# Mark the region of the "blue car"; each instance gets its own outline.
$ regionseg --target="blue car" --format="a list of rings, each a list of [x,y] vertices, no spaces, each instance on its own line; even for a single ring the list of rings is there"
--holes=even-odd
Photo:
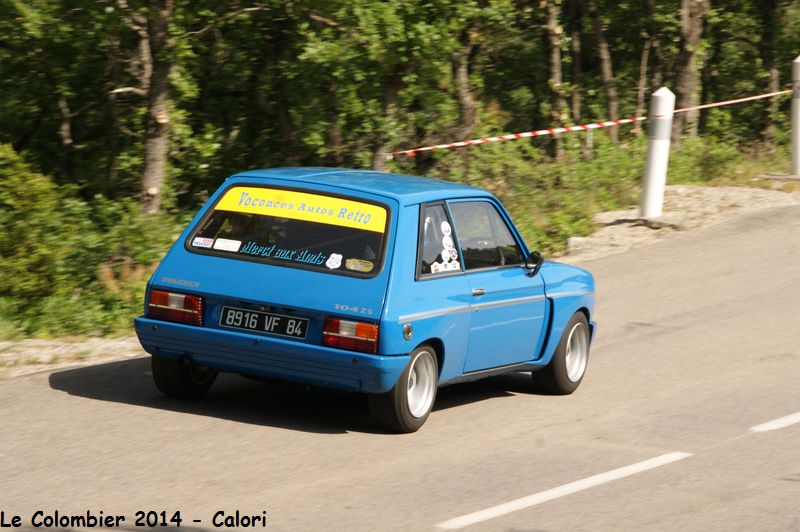
[[[590,273],[577,267],[544,261],[541,254],[528,248],[499,200],[483,189],[438,180],[379,172],[321,168],[280,168],[241,172],[227,179],[197,214],[163,260],[148,283],[144,316],[135,319],[135,330],[144,349],[152,355],[152,371],[156,386],[168,396],[192,398],[205,394],[220,371],[306,383],[368,394],[371,415],[384,426],[399,432],[416,432],[429,417],[438,387],[509,372],[532,372],[535,387],[550,394],[571,394],[583,380],[594,330],[594,280]]]

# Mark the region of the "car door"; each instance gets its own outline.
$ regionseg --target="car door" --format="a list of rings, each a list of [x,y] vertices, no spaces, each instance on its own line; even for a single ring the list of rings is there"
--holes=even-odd
[[[468,342],[464,373],[523,362],[533,359],[541,343],[545,321],[546,303],[542,276],[529,277],[521,245],[516,239],[506,220],[491,200],[450,201],[448,206],[451,213],[461,254],[461,260],[472,295]]]

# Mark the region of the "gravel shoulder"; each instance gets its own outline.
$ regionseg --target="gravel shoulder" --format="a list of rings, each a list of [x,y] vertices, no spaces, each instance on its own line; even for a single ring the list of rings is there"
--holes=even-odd
[[[80,337],[52,340],[29,339],[18,341],[0,341],[0,379],[44,371],[88,365],[141,356],[145,354],[135,336],[114,339],[98,338],[84,338]]]
[[[639,207],[634,207],[623,210],[599,213],[594,216],[594,221],[598,228],[595,233],[587,237],[571,237],[568,242],[568,248],[558,261],[576,264],[606,256],[624,252],[636,247],[653,243],[670,237],[678,232],[692,230],[720,223],[759,210],[800,204],[800,191],[787,192],[760,188],[728,187],[712,187],[685,185],[668,185],[665,190],[664,213],[660,223],[648,226],[639,216]]]
[[[555,258],[560,261],[575,264],[622,252],[668,238],[682,231],[689,231],[715,224],[758,210],[800,204],[800,191],[788,192],[758,188],[693,186],[687,185],[671,185],[666,187],[663,218],[661,223],[649,226],[640,219],[638,207],[598,214],[593,218],[599,229],[591,236],[570,238],[567,252]],[[42,340],[0,341],[0,379],[44,371],[101,363],[146,355],[135,336],[114,339],[92,338],[70,338],[54,340]]]

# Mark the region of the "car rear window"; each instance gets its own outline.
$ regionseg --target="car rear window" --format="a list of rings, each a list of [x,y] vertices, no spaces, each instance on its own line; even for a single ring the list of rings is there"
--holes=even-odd
[[[254,260],[278,265],[347,275],[370,276],[377,274],[383,257],[388,216],[386,206],[352,198],[275,188],[244,186],[234,186],[226,191],[200,223],[187,242],[187,246],[191,251],[246,260]]]

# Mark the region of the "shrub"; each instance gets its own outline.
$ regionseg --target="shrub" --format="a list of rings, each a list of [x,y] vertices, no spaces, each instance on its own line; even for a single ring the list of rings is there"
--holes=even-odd
[[[67,334],[112,334],[129,330],[131,318],[140,310],[142,294],[148,275],[169,245],[177,229],[175,221],[168,216],[142,217],[135,201],[129,199],[115,202],[97,196],[90,203],[77,198],[72,189],[57,187],[50,178],[38,172],[8,145],[0,145],[0,238],[0,334],[11,337],[18,332],[36,336],[49,336]]]

